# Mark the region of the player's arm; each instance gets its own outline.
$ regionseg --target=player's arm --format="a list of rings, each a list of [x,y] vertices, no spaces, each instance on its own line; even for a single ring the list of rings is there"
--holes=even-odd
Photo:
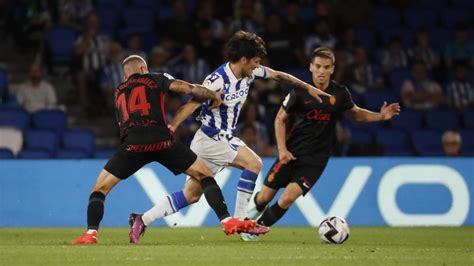
[[[272,69],[268,67],[265,67],[266,72],[267,70],[268,79],[272,79],[277,81],[286,83],[296,88],[304,89],[308,91],[309,94],[315,98],[320,102],[322,102],[320,96],[324,96],[331,97],[331,95],[311,85],[306,83],[295,77],[287,73],[281,71],[277,71]]]
[[[214,108],[218,106],[222,103],[221,94],[220,92],[216,92],[212,91],[201,85],[193,84],[177,79],[172,81],[169,87],[169,90],[177,93],[181,93],[191,95],[195,100],[199,102],[203,102],[207,100],[213,100],[213,104],[210,108]]]
[[[187,103],[181,106],[177,111],[175,115],[169,124],[168,127],[172,132],[175,132],[176,128],[188,117],[201,105],[201,102],[194,99],[190,99]]]
[[[288,113],[282,108],[284,107],[280,107],[280,108],[275,119],[274,125],[275,127],[275,133],[277,145],[279,156],[279,161],[283,164],[285,164],[292,160],[296,159],[290,151],[288,151],[286,144],[286,122],[288,119]]]
[[[399,115],[400,111],[400,107],[399,103],[392,103],[388,105],[385,101],[379,112],[373,112],[363,108],[361,108],[355,105],[350,109],[345,112],[345,115],[351,120],[357,122],[372,122],[385,121],[391,119],[394,115]]]

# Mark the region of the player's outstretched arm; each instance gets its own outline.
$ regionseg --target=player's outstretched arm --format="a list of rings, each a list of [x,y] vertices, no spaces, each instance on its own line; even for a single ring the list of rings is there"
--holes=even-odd
[[[208,89],[201,85],[191,84],[185,81],[179,80],[173,80],[170,85],[169,89],[174,92],[192,95],[195,100],[202,102],[208,100],[213,100],[213,104],[210,108],[214,108],[218,106],[222,103],[221,92],[215,92]]]
[[[280,108],[274,122],[275,129],[275,133],[277,145],[279,155],[279,159],[280,163],[285,164],[292,160],[296,159],[290,151],[288,151],[286,144],[286,122],[288,118],[288,115],[286,111],[281,107]]]
[[[320,102],[322,102],[320,96],[324,96],[331,97],[331,95],[309,84],[304,82],[297,78],[287,73],[279,71],[276,71],[268,67],[265,67],[266,70],[268,74],[268,78],[271,79],[281,82],[284,82],[298,88],[307,90],[309,94],[315,98]]]
[[[193,99],[190,99],[187,103],[181,106],[177,111],[175,115],[169,124],[168,127],[172,132],[175,132],[176,128],[189,116],[201,105],[201,102],[197,101]]]
[[[381,108],[380,112],[373,112],[363,108],[361,108],[356,105],[352,108],[346,111],[345,113],[348,118],[353,121],[360,122],[372,122],[385,121],[390,119],[394,116],[399,115],[401,110],[399,103],[392,103],[388,105],[385,101]]]

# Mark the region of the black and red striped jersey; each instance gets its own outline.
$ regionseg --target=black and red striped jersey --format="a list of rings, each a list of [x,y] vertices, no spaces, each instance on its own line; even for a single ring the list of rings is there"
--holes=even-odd
[[[124,82],[117,87],[114,94],[116,116],[120,130],[120,136],[122,141],[132,136],[134,142],[141,143],[145,143],[169,139],[171,135],[168,130],[165,109],[165,95],[168,91],[170,85],[174,79],[168,74],[157,73],[137,74],[132,75]]]

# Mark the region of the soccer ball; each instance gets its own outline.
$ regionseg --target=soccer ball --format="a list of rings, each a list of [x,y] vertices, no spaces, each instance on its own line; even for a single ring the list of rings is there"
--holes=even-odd
[[[349,237],[350,232],[348,223],[342,218],[338,216],[331,216],[322,221],[319,227],[319,234],[321,239],[325,242],[331,244],[341,244],[346,241]]]

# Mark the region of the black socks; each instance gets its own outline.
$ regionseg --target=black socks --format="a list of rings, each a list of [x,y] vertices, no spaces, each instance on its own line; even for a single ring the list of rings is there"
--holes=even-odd
[[[105,196],[103,193],[95,191],[95,192],[91,193],[90,197],[89,198],[89,202],[87,212],[87,221],[88,225],[87,229],[90,230],[98,230],[100,221],[102,220],[104,211],[104,204]]]
[[[254,198],[254,202],[256,206],[256,210],[259,212],[262,212],[265,208],[267,206],[268,202],[264,202],[260,204],[257,203],[257,199],[258,195],[260,192],[257,192]]]
[[[213,177],[205,177],[200,183],[207,201],[210,206],[214,211],[219,219],[222,220],[230,216],[228,211],[227,206],[220,188]]]
[[[279,206],[277,201],[275,204],[270,207],[265,211],[257,222],[262,225],[267,226],[271,226],[275,223],[286,213],[287,209],[284,209]]]

